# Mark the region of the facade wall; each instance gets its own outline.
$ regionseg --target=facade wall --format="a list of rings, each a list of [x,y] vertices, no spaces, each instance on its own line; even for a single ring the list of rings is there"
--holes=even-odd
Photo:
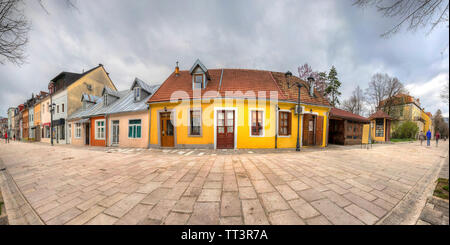
[[[277,104],[281,110],[291,111],[291,136],[279,136],[277,144],[279,148],[296,148],[297,126],[297,116],[293,114],[294,103],[281,103],[276,104],[268,100],[258,101],[254,100],[232,99],[226,100],[218,100],[213,102],[205,103],[198,101],[189,101],[178,103],[163,103],[151,104],[151,112],[150,145],[155,146],[160,146],[159,133],[159,126],[158,115],[166,108],[168,111],[175,110],[174,126],[175,126],[175,147],[203,147],[214,148],[215,138],[214,124],[215,110],[219,108],[235,108],[236,122],[235,136],[236,138],[235,148],[275,148],[275,134],[278,129],[276,123],[277,117],[276,108]],[[190,108],[202,108],[202,132],[201,136],[189,136],[188,115]],[[264,131],[263,136],[251,136],[250,115],[251,109],[264,110],[264,120],[263,125]],[[326,140],[327,120],[329,108],[325,107],[306,105],[302,104],[303,112],[312,114],[324,117],[322,146],[326,146]],[[300,119],[300,130],[302,130],[303,115]]]
[[[90,133],[90,145],[93,146],[106,146],[106,140],[108,137],[108,129],[107,131],[108,125],[106,125],[106,121],[104,116],[97,116],[99,117],[94,117],[90,118],[90,126],[91,124]],[[98,120],[105,120],[105,135],[104,139],[97,139],[95,133],[96,127],[95,127],[97,119]]]
[[[53,120],[63,119],[66,120],[67,118],[67,90],[63,90],[51,95],[51,99],[50,103],[56,104],[55,105],[53,116]],[[67,127],[67,123],[66,121],[64,125],[54,125],[53,129],[54,139],[54,143],[64,144],[66,143]],[[64,104],[64,110],[63,112],[62,108]]]
[[[22,135],[21,135],[23,140],[27,141],[29,137],[29,127],[28,123],[29,117],[28,109],[24,109],[23,113],[22,114]]]
[[[110,146],[112,143],[112,138],[113,132],[112,125],[112,121],[119,120],[119,147],[130,147],[147,148],[148,146],[149,119],[148,111],[140,111],[142,112],[124,113],[116,114],[108,116],[108,145]],[[141,121],[141,138],[129,138],[129,120],[134,120],[139,118]]]
[[[40,112],[41,132],[41,142],[51,143],[50,142],[50,137],[46,137],[50,135],[49,130],[50,130],[50,126],[47,125],[49,125],[51,121],[51,117],[49,108],[50,102],[50,96],[45,97],[40,103],[41,104],[40,108]],[[42,137],[42,130],[44,130],[44,137]]]
[[[67,99],[68,103],[67,113],[69,116],[76,111],[82,107],[81,97],[82,93],[90,94],[96,96],[101,96],[103,88],[106,86],[114,90],[117,90],[111,81],[102,66],[93,71],[79,79],[78,81],[68,86],[67,91],[67,95],[68,95]],[[88,85],[90,86],[91,90],[89,90]]]
[[[85,143],[86,128],[86,124],[85,123],[81,123],[81,134],[79,138],[77,138],[75,133],[76,127],[76,122],[78,121],[71,121],[68,123],[72,124],[71,131],[71,144],[81,146],[87,145]]]

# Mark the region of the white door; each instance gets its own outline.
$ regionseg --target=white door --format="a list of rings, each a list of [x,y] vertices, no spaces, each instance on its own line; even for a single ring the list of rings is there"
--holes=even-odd
[[[117,119],[116,121],[112,121],[112,145],[113,145],[117,146],[119,143],[119,122]]]

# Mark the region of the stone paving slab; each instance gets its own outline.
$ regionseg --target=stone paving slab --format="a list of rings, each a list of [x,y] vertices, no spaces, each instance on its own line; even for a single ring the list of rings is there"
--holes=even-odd
[[[448,150],[448,141],[437,147],[420,146],[417,142],[406,144],[377,144],[371,149],[356,147],[330,147],[326,149],[307,148],[299,153],[292,150],[251,150],[225,151],[204,150],[116,149],[100,147],[51,146],[39,143],[30,144],[14,142],[7,145],[0,145],[0,158],[9,171],[10,179],[16,186],[15,196],[22,196],[23,200],[9,201],[8,209],[24,210],[11,214],[14,225],[24,222],[35,214],[35,220],[41,220],[41,224],[180,224],[299,224],[317,225],[332,224],[380,224],[387,220],[391,224],[406,224],[414,215],[403,207],[421,204],[412,197],[421,196],[427,189]],[[2,191],[11,189],[2,176]]]

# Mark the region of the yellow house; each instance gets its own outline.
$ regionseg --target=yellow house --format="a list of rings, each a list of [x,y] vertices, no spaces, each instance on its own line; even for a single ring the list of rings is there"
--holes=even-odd
[[[373,114],[369,117],[370,122],[371,134],[371,136],[372,140],[378,142],[386,142],[390,141],[391,135],[391,126],[390,128],[392,118],[387,114],[384,112],[380,110]]]
[[[295,148],[297,143],[297,133],[299,127],[300,131],[299,137],[301,146],[326,146],[327,138],[327,125],[330,106],[327,100],[303,81],[289,73],[242,69],[207,69],[198,59],[189,70],[180,71],[177,65],[175,70],[165,81],[148,101],[149,107],[150,127],[149,131],[150,147],[204,148],[221,149],[264,148]],[[296,110],[298,91],[297,83],[302,84],[301,91],[301,113],[297,115]],[[300,118],[300,124],[297,123]]]
[[[389,101],[391,105],[389,107],[385,106],[388,100],[384,100],[380,102],[379,108],[382,109],[392,117],[392,122],[391,126],[393,133],[403,122],[410,121],[416,123],[419,129],[418,134],[421,132],[426,133],[428,129],[433,131],[432,126],[431,113],[426,113],[421,106],[419,98],[416,99],[410,95],[401,93],[395,96]]]

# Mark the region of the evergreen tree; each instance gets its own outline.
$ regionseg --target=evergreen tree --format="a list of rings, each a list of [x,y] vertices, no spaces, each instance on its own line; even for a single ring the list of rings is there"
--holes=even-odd
[[[327,81],[328,79],[327,87],[325,90],[326,95],[330,98],[330,102],[333,107],[336,107],[339,103],[340,105],[339,98],[340,94],[341,96],[341,92],[339,90],[341,83],[337,77],[337,73],[336,69],[333,65],[328,74]]]

